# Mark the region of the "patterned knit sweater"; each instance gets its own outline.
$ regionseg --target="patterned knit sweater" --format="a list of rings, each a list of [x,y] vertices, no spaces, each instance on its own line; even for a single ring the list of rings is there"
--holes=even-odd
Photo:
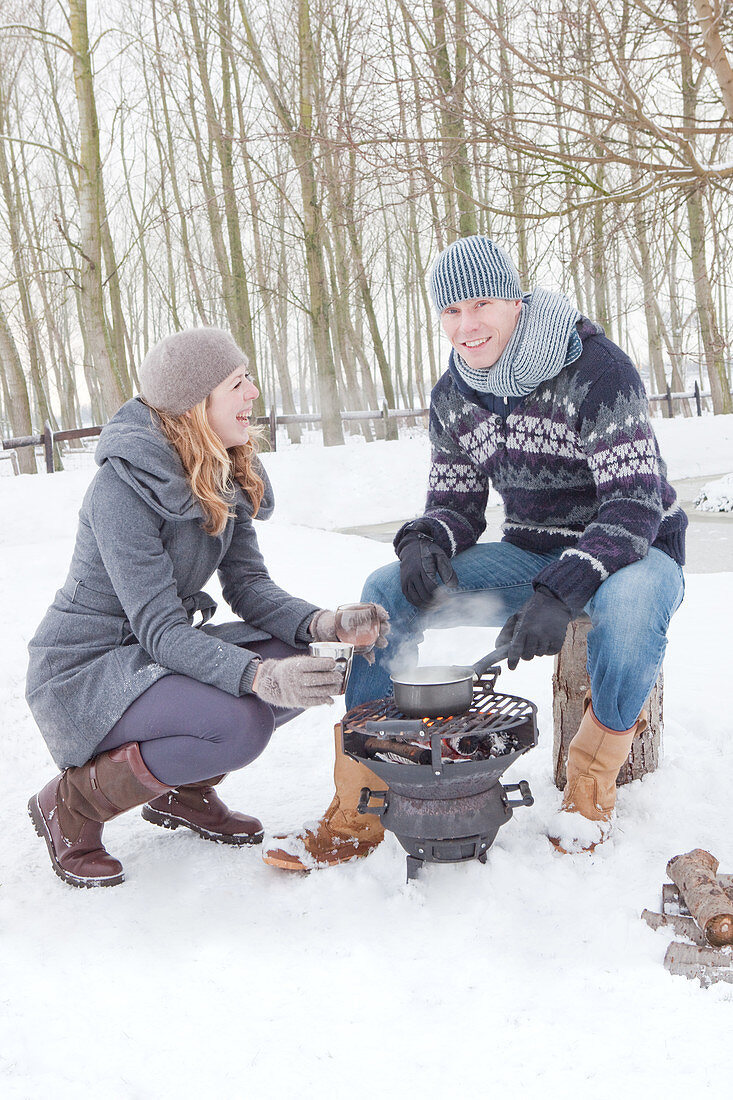
[[[669,483],[649,417],[646,396],[640,376],[627,356],[585,319],[577,327],[583,343],[582,355],[553,378],[543,383],[517,404],[505,419],[472,399],[449,371],[442,376],[432,392],[430,423],[432,461],[425,514],[409,526],[427,532],[450,557],[475,544],[485,528],[485,512],[490,481],[504,501],[503,539],[527,550],[543,552],[563,547],[561,556],[538,573],[533,583],[545,585],[577,614],[609,575],[643,557],[653,545],[683,565],[686,518]],[[405,527],[394,538],[398,547]]]

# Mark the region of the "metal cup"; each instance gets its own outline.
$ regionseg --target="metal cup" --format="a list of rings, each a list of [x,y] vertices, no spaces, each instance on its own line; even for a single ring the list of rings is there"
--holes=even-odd
[[[309,651],[312,656],[319,657],[328,657],[334,659],[337,666],[342,672],[342,684],[336,694],[343,694],[346,689],[353,661],[354,647],[351,643],[329,642],[313,642],[309,644]]]

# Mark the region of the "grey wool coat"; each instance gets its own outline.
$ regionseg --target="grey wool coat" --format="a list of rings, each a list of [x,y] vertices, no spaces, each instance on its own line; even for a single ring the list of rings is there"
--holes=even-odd
[[[208,535],[203,528],[203,510],[191,490],[177,452],[166,439],[153,412],[137,398],[124,404],[102,431],[95,457],[99,467],[81,505],[76,543],[68,576],[30,642],[26,700],[56,762],[60,768],[84,763],[131,703],[158,679],[174,671],[215,686],[235,696],[249,692],[256,669],[255,654],[245,647],[248,642],[274,637],[303,648],[308,641],[307,626],[317,606],[287,594],[271,580],[258,547],[249,498],[237,486],[233,506],[235,513],[220,536]],[[209,618],[216,604],[201,588],[217,570],[225,599],[239,619],[219,625],[193,625],[196,611]],[[273,511],[272,489],[264,469],[258,468],[267,488],[258,516],[266,519]]]

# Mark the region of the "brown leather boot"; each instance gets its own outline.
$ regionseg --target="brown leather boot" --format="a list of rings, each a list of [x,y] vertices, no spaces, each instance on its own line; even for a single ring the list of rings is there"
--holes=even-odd
[[[343,750],[341,724],[335,726],[336,755],[334,773],[336,791],[330,806],[315,828],[305,828],[293,837],[275,837],[289,842],[286,847],[270,848],[262,853],[265,863],[290,871],[302,871],[331,866],[359,857],[367,856],[383,839],[384,831],[378,816],[373,814],[362,815],[356,811],[362,787],[368,787],[374,791],[388,790],[387,785],[364,765],[348,757]]]
[[[616,800],[616,782],[620,769],[627,760],[634,738],[647,727],[647,715],[644,711],[632,728],[622,732],[611,731],[598,721],[588,700],[578,731],[568,747],[567,782],[564,791],[561,810],[569,814],[579,814],[589,822],[599,823],[596,829],[585,830],[588,836],[574,838],[573,851],[591,851],[609,836],[611,819]],[[563,837],[549,837],[555,847],[564,852],[568,852],[563,829]]]
[[[122,865],[107,853],[102,844],[102,823],[146,801],[152,792],[159,794],[169,789],[154,777],[144,764],[138,744],[133,742],[101,754],[79,767],[69,768],[53,779],[28,802],[28,810],[38,835],[45,840],[55,873],[66,882],[77,887],[113,886],[125,881]]]
[[[262,843],[263,829],[260,820],[229,810],[212,788],[224,779],[224,774],[208,780],[179,786],[145,804],[141,811],[142,817],[152,823],[172,830],[182,826],[190,829],[206,840],[237,845]]]

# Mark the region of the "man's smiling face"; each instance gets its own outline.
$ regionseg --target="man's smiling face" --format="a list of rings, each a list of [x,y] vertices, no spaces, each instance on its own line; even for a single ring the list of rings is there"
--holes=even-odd
[[[508,343],[515,329],[521,310],[521,300],[489,299],[468,299],[448,306],[441,312],[441,323],[450,343],[469,367],[478,370],[488,369],[495,365]]]

